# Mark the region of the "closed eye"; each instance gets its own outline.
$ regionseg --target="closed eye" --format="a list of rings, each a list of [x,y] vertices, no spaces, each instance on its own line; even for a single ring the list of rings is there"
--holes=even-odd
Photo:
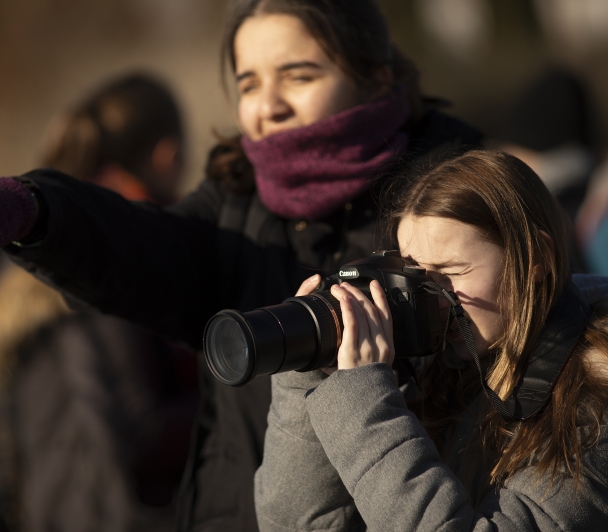
[[[259,86],[259,82],[255,77],[251,76],[246,76],[238,82],[237,86],[240,94],[245,94],[252,91]]]
[[[310,82],[319,77],[318,74],[306,72],[289,71],[285,73],[284,78],[286,81],[300,83],[306,83]]]

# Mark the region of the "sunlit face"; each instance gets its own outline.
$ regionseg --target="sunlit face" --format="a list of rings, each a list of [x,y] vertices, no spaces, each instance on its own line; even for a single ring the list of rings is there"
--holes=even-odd
[[[466,317],[469,321],[475,343],[480,356],[487,354],[488,348],[500,335],[503,331],[498,305],[498,286],[504,268],[502,248],[486,239],[477,228],[451,219],[427,216],[419,217],[408,215],[401,222],[398,228],[398,238],[400,250],[403,257],[410,258],[426,269],[429,276],[440,286],[456,293],[462,304]],[[447,340],[459,357],[465,360],[472,359],[455,319],[447,335]],[[439,297],[442,320],[447,319],[449,304],[446,298]]]
[[[309,34],[300,20],[290,15],[276,14],[264,14],[247,19],[238,30],[235,39],[236,73],[239,96],[238,113],[241,127],[245,135],[255,141],[279,132],[308,125],[364,102],[367,96],[325,53],[314,38]]]

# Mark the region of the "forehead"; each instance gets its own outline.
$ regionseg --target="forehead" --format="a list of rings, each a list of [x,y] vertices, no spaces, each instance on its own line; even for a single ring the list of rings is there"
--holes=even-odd
[[[296,60],[300,61],[304,59],[319,62],[330,61],[317,42],[309,33],[302,22],[294,16],[282,14],[263,14],[246,19],[236,33],[234,46],[237,72],[248,69],[266,66],[275,67]]]
[[[498,246],[484,237],[478,228],[452,219],[429,216],[416,216],[408,215],[402,219],[399,225],[397,234],[400,250],[403,256],[410,257],[425,267],[455,263],[471,263],[485,260],[490,256],[496,256]]]

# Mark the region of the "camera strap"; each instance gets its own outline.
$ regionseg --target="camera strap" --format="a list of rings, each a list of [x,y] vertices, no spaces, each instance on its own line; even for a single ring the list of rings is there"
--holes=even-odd
[[[549,399],[556,381],[585,330],[592,310],[583,300],[576,286],[572,282],[567,286],[558,302],[550,312],[541,335],[532,352],[521,379],[508,399],[504,401],[489,387],[483,373],[480,361],[471,330],[460,301],[455,293],[440,287],[435,282],[426,282],[422,285],[431,293],[448,298],[451,315],[457,320],[458,326],[478,369],[482,388],[497,412],[507,421],[526,420],[541,410]]]

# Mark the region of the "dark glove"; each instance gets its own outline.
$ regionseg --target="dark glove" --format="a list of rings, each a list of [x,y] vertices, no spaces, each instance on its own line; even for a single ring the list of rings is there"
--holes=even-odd
[[[14,241],[18,241],[26,237],[30,232],[34,226],[36,220],[38,209],[36,198],[30,189],[24,184],[14,179],[8,178],[0,178],[0,248]]]

